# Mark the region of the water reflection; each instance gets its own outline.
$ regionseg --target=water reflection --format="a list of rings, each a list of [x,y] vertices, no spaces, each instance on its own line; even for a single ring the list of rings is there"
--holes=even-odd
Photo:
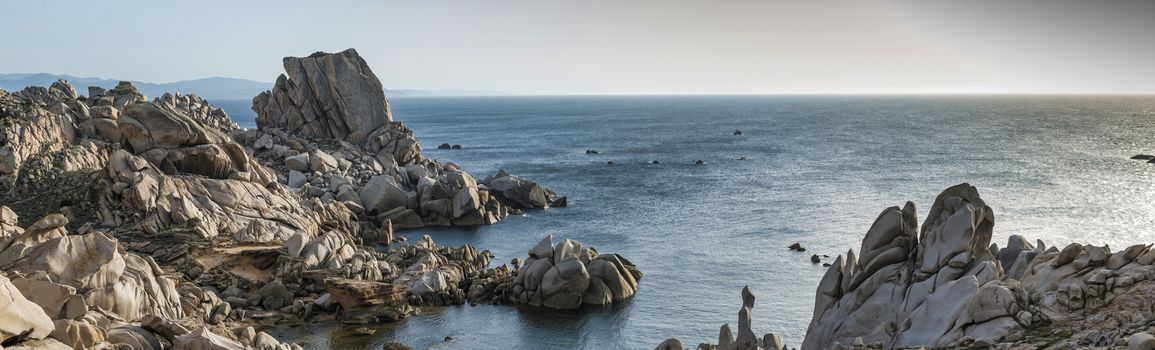
[[[371,336],[359,336],[353,332],[360,325],[342,325],[333,321],[320,322],[294,328],[274,330],[273,336],[287,337],[303,342],[303,346],[310,349],[379,349],[388,342],[400,342],[417,349],[475,348],[565,349],[590,348],[592,344],[626,346],[622,339],[606,339],[617,337],[630,320],[632,303],[628,301],[608,307],[587,306],[579,310],[558,311],[526,306],[500,306],[491,305],[435,307],[423,308],[420,316],[389,324],[369,325],[365,327],[377,331]],[[515,338],[519,343],[508,343]]]

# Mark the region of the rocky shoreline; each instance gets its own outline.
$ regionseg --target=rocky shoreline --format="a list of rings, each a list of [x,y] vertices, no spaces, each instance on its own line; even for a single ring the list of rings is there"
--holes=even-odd
[[[1155,280],[1155,251],[1152,244],[1137,244],[1115,252],[1108,246],[1072,244],[1062,248],[1046,246],[1041,240],[1033,245],[1021,236],[1012,235],[1004,248],[990,242],[995,223],[993,210],[985,204],[974,187],[964,183],[947,189],[936,198],[920,230],[914,204],[884,209],[864,236],[860,249],[837,257],[815,290],[815,311],[800,349],[863,349],[908,348],[956,349],[977,348],[1010,349],[1155,349]],[[739,313],[737,338],[727,324],[722,326],[717,343],[701,343],[696,349],[787,349],[772,332],[758,339],[750,328],[754,294],[748,288],[742,291],[744,304]],[[684,349],[679,339],[668,339],[655,349]]]
[[[301,345],[281,342],[264,331],[318,321],[335,321],[352,326],[400,320],[420,312],[420,307],[471,304],[514,304],[551,309],[576,309],[620,303],[636,295],[643,273],[626,257],[550,236],[526,238],[527,255],[495,267],[492,253],[472,246],[440,247],[428,235],[410,243],[393,231],[426,227],[490,225],[523,211],[565,207],[568,199],[534,182],[503,171],[478,180],[456,164],[425,158],[412,131],[394,119],[380,82],[353,49],[288,58],[274,88],[252,99],[259,128],[242,131],[223,111],[195,95],[167,94],[150,100],[127,81],[107,90],[91,86],[83,96],[65,81],[11,93],[0,90],[0,306],[0,345],[8,349],[299,349]],[[1155,349],[1155,251],[1149,243],[1121,249],[1075,244],[1060,248],[1012,235],[1004,248],[991,243],[995,214],[973,187],[964,183],[947,189],[937,197],[920,228],[914,204],[885,209],[866,233],[858,250],[836,257],[815,291],[815,309],[801,349],[929,348],[1065,349],[1070,348]],[[751,327],[756,290],[743,289],[736,330],[723,324],[716,344],[702,343],[697,349],[786,349],[773,332],[758,336]],[[680,340],[668,339],[657,349],[684,349]]]
[[[254,98],[253,109],[258,113],[256,130],[240,130],[221,109],[194,95],[166,94],[151,101],[127,81],[109,90],[93,87],[83,96],[65,81],[11,93],[0,90],[0,300],[0,344],[9,349],[242,349],[292,349],[301,345],[283,343],[261,330],[323,320],[352,324],[394,321],[415,314],[420,307],[469,303],[524,304],[559,310],[615,303],[632,297],[643,274],[624,256],[601,253],[570,239],[555,244],[550,236],[531,248],[526,258],[491,268],[492,253],[469,246],[439,247],[428,235],[412,243],[394,235],[394,230],[439,226],[488,225],[521,211],[566,206],[566,198],[534,182],[502,171],[479,181],[456,165],[425,158],[412,131],[394,120],[380,83],[355,50],[284,59],[285,71],[273,89]]]

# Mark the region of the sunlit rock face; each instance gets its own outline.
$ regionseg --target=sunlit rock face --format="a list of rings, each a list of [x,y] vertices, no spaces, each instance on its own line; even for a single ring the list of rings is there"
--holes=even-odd
[[[835,343],[850,344],[859,339],[867,344],[880,343],[886,346],[948,346],[965,339],[999,338],[1020,327],[1014,316],[1022,309],[1018,296],[1024,295],[1017,282],[1001,282],[1002,269],[988,249],[994,224],[994,213],[982,200],[973,186],[962,184],[948,189],[938,196],[920,232],[916,235],[916,213],[912,202],[901,209],[894,207],[884,210],[864,238],[857,258],[853,251],[838,259],[828,271],[817,288],[815,310],[802,349],[826,349]]]
[[[286,73],[278,78],[273,89],[254,98],[253,110],[258,113],[257,121],[259,128],[280,128],[301,136],[347,140],[355,144],[362,144],[376,131],[392,121],[391,112],[380,81],[353,48],[337,53],[319,53],[306,57],[286,57],[283,62]]]

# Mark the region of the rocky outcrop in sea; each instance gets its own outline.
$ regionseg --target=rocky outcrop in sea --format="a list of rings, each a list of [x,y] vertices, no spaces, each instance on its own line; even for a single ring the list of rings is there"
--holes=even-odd
[[[914,203],[885,209],[864,236],[860,249],[838,257],[815,289],[815,311],[800,349],[937,348],[1065,349],[1091,346],[1136,349],[1155,348],[1155,307],[1155,252],[1150,244],[1136,245],[1114,252],[1110,248],[1072,244],[1062,249],[1047,247],[1039,240],[1034,246],[1021,236],[1011,236],[1005,248],[990,243],[995,223],[993,210],[985,204],[974,187],[963,183],[948,189],[938,196],[919,230]],[[748,304],[740,315],[739,337],[734,338],[724,325],[717,345],[703,343],[698,349],[782,349],[780,342],[770,343],[750,337]],[[657,348],[664,349],[679,341],[672,339]]]
[[[556,193],[533,182],[502,172],[488,181],[480,182],[453,163],[441,163],[424,157],[413,132],[399,122],[395,122],[379,81],[354,49],[332,54],[319,53],[303,58],[287,57],[284,64],[288,76],[279,76],[275,88],[253,99],[253,110],[257,112],[257,129],[236,134],[237,141],[253,150],[253,156],[283,176],[277,180],[302,197],[341,202],[354,213],[378,224],[387,219],[396,230],[430,226],[467,226],[494,223],[519,210],[546,208],[559,199]]]
[[[511,281],[523,273],[510,265],[491,267],[492,253],[469,246],[439,247],[428,235],[413,243],[394,236],[394,230],[429,226],[494,224],[511,213],[565,204],[554,192],[532,181],[502,172],[478,181],[455,164],[426,159],[410,129],[393,120],[379,81],[353,49],[335,54],[318,53],[306,58],[285,58],[286,71],[273,90],[254,99],[259,129],[241,131],[222,110],[194,95],[167,94],[150,101],[127,81],[111,89],[90,88],[86,97],[64,81],[11,93],[0,90],[0,304],[0,341],[5,348],[286,349],[300,346],[282,343],[260,330],[328,319],[353,324],[398,320],[414,314],[422,306],[474,303],[515,303],[495,281]],[[598,255],[592,249],[579,251],[587,258],[620,261],[619,274],[636,272],[630,295],[641,273],[623,257]],[[30,225],[21,218],[39,218]]]

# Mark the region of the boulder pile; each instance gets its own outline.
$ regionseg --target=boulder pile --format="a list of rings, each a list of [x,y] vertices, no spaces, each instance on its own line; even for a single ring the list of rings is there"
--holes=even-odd
[[[500,172],[493,182],[478,181],[456,164],[439,162],[423,157],[420,146],[410,129],[394,121],[380,82],[354,49],[336,53],[318,53],[302,58],[290,57],[285,59],[286,75],[279,76],[275,88],[254,98],[253,109],[257,114],[258,129],[235,134],[236,139],[249,148],[262,163],[282,174],[277,180],[302,197],[342,203],[359,216],[378,224],[388,220],[396,230],[432,226],[466,226],[492,224],[519,210],[546,208],[559,199],[555,193],[533,182]]]
[[[20,228],[15,214],[7,207],[0,207],[3,219],[0,229],[0,303],[6,306],[0,310],[0,341],[6,345],[21,345],[33,348],[59,348],[88,349],[123,344],[133,349],[181,348],[184,343],[208,343],[239,348],[245,343],[252,343],[252,339],[245,339],[220,326],[222,322],[242,319],[244,314],[232,310],[211,291],[170,279],[152,258],[125,251],[117,240],[102,232],[73,236],[64,228],[68,221],[60,214],[49,215],[24,228]],[[265,342],[274,349],[300,348],[296,345],[279,343],[273,339]],[[262,331],[252,337],[270,337]]]
[[[530,250],[524,260],[514,259],[513,264],[515,269],[511,271],[504,266],[473,281],[469,291],[469,299],[484,302],[509,302],[556,309],[576,309],[585,305],[606,306],[631,298],[636,292],[643,274],[634,264],[619,254],[600,254],[594,247],[585,247],[579,242],[570,239],[554,244],[552,235],[546,237]]]

